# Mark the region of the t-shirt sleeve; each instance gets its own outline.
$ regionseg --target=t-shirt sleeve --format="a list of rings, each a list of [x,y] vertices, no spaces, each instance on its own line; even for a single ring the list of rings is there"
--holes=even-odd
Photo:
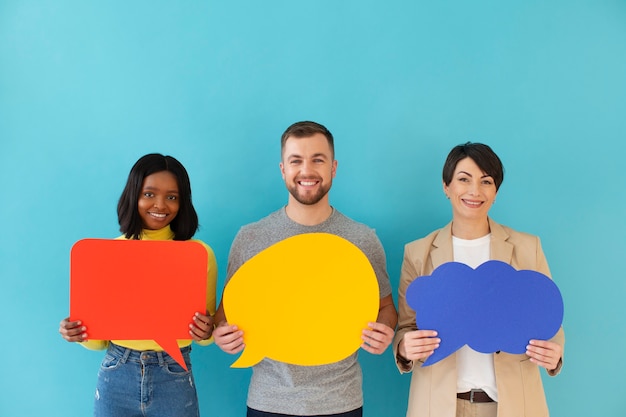
[[[381,242],[374,230],[370,230],[369,236],[366,245],[366,249],[364,252],[368,258],[375,272],[379,287],[380,298],[390,295],[392,291],[386,265],[386,256]]]

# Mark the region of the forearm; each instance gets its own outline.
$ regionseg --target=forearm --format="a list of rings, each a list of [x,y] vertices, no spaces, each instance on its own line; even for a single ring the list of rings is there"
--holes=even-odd
[[[377,322],[386,325],[392,329],[396,328],[398,318],[396,309],[393,303],[393,300],[391,295],[381,298],[380,305],[377,320]]]
[[[214,316],[214,322],[215,326],[219,326],[223,323],[227,322],[222,302],[221,300],[220,303],[216,312]]]
[[[417,330],[415,319],[414,310],[410,308],[406,302],[406,290],[408,286],[415,278],[419,274],[405,252],[405,255],[401,271],[400,282],[398,292],[398,327],[392,345],[394,355],[399,371],[403,373],[412,371],[413,366],[413,362],[404,357],[400,351],[400,347],[406,333]]]
[[[564,332],[562,326],[557,333],[550,341],[551,341],[560,345],[562,349],[561,353],[561,357],[555,369],[547,370],[549,376],[554,376],[558,375],[561,371],[563,364],[563,359],[565,339]]]

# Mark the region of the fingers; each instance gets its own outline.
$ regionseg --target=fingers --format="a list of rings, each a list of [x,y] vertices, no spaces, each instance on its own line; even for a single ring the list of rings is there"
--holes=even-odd
[[[193,340],[199,341],[209,339],[213,333],[214,323],[213,317],[196,312],[189,327],[190,328],[189,333]]]
[[[372,354],[382,354],[391,343],[394,335],[394,330],[385,324],[373,322],[368,324],[369,328],[364,330],[361,337],[363,341],[361,348]]]
[[[562,356],[562,349],[561,345],[549,341],[531,340],[527,348],[526,355],[530,357],[530,361],[550,371],[556,369]]]
[[[69,317],[64,319],[60,322],[59,328],[59,332],[64,339],[69,342],[82,342],[87,340],[86,326],[82,326],[82,321],[70,321]]]
[[[400,355],[405,358],[412,361],[424,359],[433,354],[434,350],[438,348],[441,341],[437,336],[437,332],[430,330],[416,330],[418,331],[407,332],[400,343],[399,348]]]
[[[244,349],[243,331],[239,330],[237,326],[228,324],[224,322],[219,324],[213,332],[215,342],[225,353],[236,354]]]

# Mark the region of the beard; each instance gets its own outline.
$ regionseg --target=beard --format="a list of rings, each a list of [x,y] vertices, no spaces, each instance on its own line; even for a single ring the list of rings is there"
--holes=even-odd
[[[332,183],[326,184],[320,183],[320,185],[316,191],[306,192],[301,192],[298,188],[297,181],[302,180],[297,178],[293,184],[288,184],[287,188],[289,192],[294,198],[295,200],[304,205],[314,205],[324,198],[328,193],[331,187]]]

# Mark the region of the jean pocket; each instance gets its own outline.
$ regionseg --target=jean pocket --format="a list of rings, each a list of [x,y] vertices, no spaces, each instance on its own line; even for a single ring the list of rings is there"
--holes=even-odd
[[[188,357],[184,357],[187,368],[186,371],[181,365],[174,361],[166,361],[164,365],[165,370],[170,374],[175,375],[185,375],[191,372],[191,363]]]
[[[104,371],[114,370],[115,369],[119,366],[121,362],[120,358],[109,354],[106,354],[102,362],[101,363],[100,369]]]

